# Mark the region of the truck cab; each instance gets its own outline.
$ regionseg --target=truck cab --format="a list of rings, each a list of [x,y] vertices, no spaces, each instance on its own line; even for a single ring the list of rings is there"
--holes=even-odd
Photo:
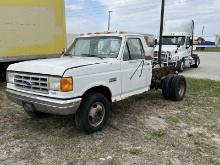
[[[194,23],[193,21],[173,20],[171,21],[167,21],[165,25],[165,29],[162,38],[162,47],[161,60],[163,64],[167,66],[172,65],[176,66],[177,70],[181,73],[187,65],[192,66],[198,66],[200,62],[200,61],[198,57],[199,56],[193,55],[193,39]],[[156,46],[154,54],[154,63],[157,64],[158,60],[158,54],[159,46]]]

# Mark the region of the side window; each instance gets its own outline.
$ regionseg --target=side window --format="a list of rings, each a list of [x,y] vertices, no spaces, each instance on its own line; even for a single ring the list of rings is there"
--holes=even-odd
[[[130,54],[130,58],[131,60],[142,59],[144,58],[144,52],[142,44],[140,40],[141,39],[128,39],[127,41],[128,49]]]
[[[124,53],[123,58],[124,61],[126,61],[130,60],[130,57],[127,44],[126,44]]]

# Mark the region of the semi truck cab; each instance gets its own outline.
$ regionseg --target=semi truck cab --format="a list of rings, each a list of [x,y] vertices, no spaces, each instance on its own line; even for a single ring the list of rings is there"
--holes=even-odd
[[[180,20],[176,21],[167,21],[165,25],[165,28],[162,39],[162,47],[161,60],[163,64],[167,66],[172,65],[176,67],[179,72],[183,72],[184,69],[187,65],[192,67],[196,67],[200,64],[200,60],[198,56],[198,55],[193,54],[193,39],[194,25],[194,21],[185,21]],[[154,54],[154,64],[158,64],[158,54],[159,46],[156,46]]]

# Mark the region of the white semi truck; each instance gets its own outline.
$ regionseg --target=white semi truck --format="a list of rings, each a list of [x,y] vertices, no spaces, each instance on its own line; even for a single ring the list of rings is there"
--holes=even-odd
[[[200,63],[200,59],[198,55],[194,54],[193,53],[193,45],[194,25],[194,21],[192,20],[188,21],[184,20],[170,20],[165,23],[165,26],[162,38],[162,45],[161,62],[166,66],[174,65],[179,72],[183,72],[184,68],[188,65],[188,66],[196,68],[198,67]],[[159,46],[156,46],[155,49],[153,58],[154,60],[154,65],[158,64],[158,54]]]
[[[184,98],[186,91],[186,81],[183,76],[175,75],[175,67],[171,66],[162,68],[152,69],[152,61],[144,57],[148,56],[147,50],[151,46],[146,44],[146,35],[135,33],[111,33],[101,33],[82,35],[76,38],[73,43],[63,56],[59,58],[29,61],[10,65],[7,72],[7,94],[9,99],[24,107],[24,109],[31,117],[40,117],[46,113],[62,115],[70,115],[75,114],[75,121],[77,126],[87,133],[90,133],[101,130],[105,125],[109,117],[110,103],[119,101],[135,95],[149,91],[151,89],[157,89],[161,88],[164,98],[175,101],[180,101]]]

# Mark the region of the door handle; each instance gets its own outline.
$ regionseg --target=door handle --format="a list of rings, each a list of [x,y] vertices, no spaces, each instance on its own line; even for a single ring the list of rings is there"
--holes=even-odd
[[[149,66],[151,64],[149,63],[145,63],[145,65]]]

